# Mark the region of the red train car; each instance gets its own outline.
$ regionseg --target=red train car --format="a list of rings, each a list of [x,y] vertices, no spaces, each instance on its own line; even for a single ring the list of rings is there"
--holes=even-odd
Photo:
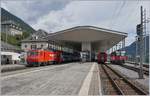
[[[104,64],[107,60],[107,53],[103,52],[99,52],[97,56],[97,61],[99,64],[102,63]]]
[[[125,56],[125,51],[119,50],[116,51],[111,53],[110,56],[110,62],[114,64],[124,64],[127,59],[127,56]]]
[[[50,64],[55,63],[61,63],[62,61],[61,56],[61,52],[57,51],[42,50],[30,50],[27,54],[27,60],[26,58],[28,66],[33,65],[37,66]]]

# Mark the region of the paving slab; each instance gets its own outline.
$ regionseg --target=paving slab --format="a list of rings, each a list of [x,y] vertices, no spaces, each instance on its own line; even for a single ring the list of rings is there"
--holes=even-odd
[[[93,74],[92,79],[90,84],[90,88],[88,94],[88,95],[92,95],[90,96],[95,95],[101,95],[102,94],[101,91],[101,84],[99,71],[98,64],[96,64],[94,71],[93,69]]]
[[[1,91],[2,95],[78,95],[78,94],[86,77],[91,68],[92,64],[93,63],[82,63],[84,64],[76,63],[67,63],[69,64],[64,64],[53,66],[49,66],[44,69],[40,70],[39,69],[24,73],[25,74],[21,73],[16,75],[15,74],[11,76],[9,75],[2,76],[1,83]]]

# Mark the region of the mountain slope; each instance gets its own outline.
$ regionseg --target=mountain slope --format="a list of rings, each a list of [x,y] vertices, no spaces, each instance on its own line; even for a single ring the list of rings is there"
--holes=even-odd
[[[126,47],[125,48],[126,54],[131,56],[134,57],[135,57],[136,53],[136,44],[135,40],[132,44]],[[149,60],[148,61],[149,57],[149,36],[146,36],[146,60],[144,61],[148,62]]]
[[[9,12],[3,8],[1,8],[1,22],[3,22],[11,20],[18,24],[23,30],[23,32],[27,32],[32,33],[36,31],[29,25],[21,19],[18,17]]]

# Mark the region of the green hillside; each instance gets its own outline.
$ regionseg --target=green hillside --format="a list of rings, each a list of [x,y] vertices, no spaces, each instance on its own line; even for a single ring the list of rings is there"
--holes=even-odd
[[[14,36],[8,35],[6,37],[6,33],[2,32],[1,33],[1,40],[7,43],[20,47],[21,43],[21,39],[22,40],[26,38],[31,34],[35,32],[36,32],[33,28],[21,19],[18,17],[14,15],[6,10],[2,8],[1,9],[1,22],[10,21],[16,22],[15,23],[16,25],[22,29],[23,33],[23,35],[22,36],[18,35]]]
[[[13,36],[9,35],[6,36],[6,33],[1,33],[1,40],[8,43],[13,45],[16,46],[20,47],[21,45],[21,40],[22,40],[28,37],[30,34],[29,32],[23,32],[23,35],[22,36],[20,35]],[[6,39],[7,39],[7,40],[6,41]]]

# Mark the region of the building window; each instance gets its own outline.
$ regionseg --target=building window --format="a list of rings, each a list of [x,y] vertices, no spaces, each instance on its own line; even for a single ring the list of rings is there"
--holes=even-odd
[[[23,46],[26,48],[27,48],[27,45]]]
[[[39,37],[34,34],[32,36],[33,41],[34,40],[37,40],[38,38]]]
[[[34,39],[37,40],[38,38],[38,36],[34,36]]]
[[[43,48],[43,46],[45,45],[41,44],[41,48]]]
[[[35,45],[31,45],[31,49],[36,49],[38,47]]]

